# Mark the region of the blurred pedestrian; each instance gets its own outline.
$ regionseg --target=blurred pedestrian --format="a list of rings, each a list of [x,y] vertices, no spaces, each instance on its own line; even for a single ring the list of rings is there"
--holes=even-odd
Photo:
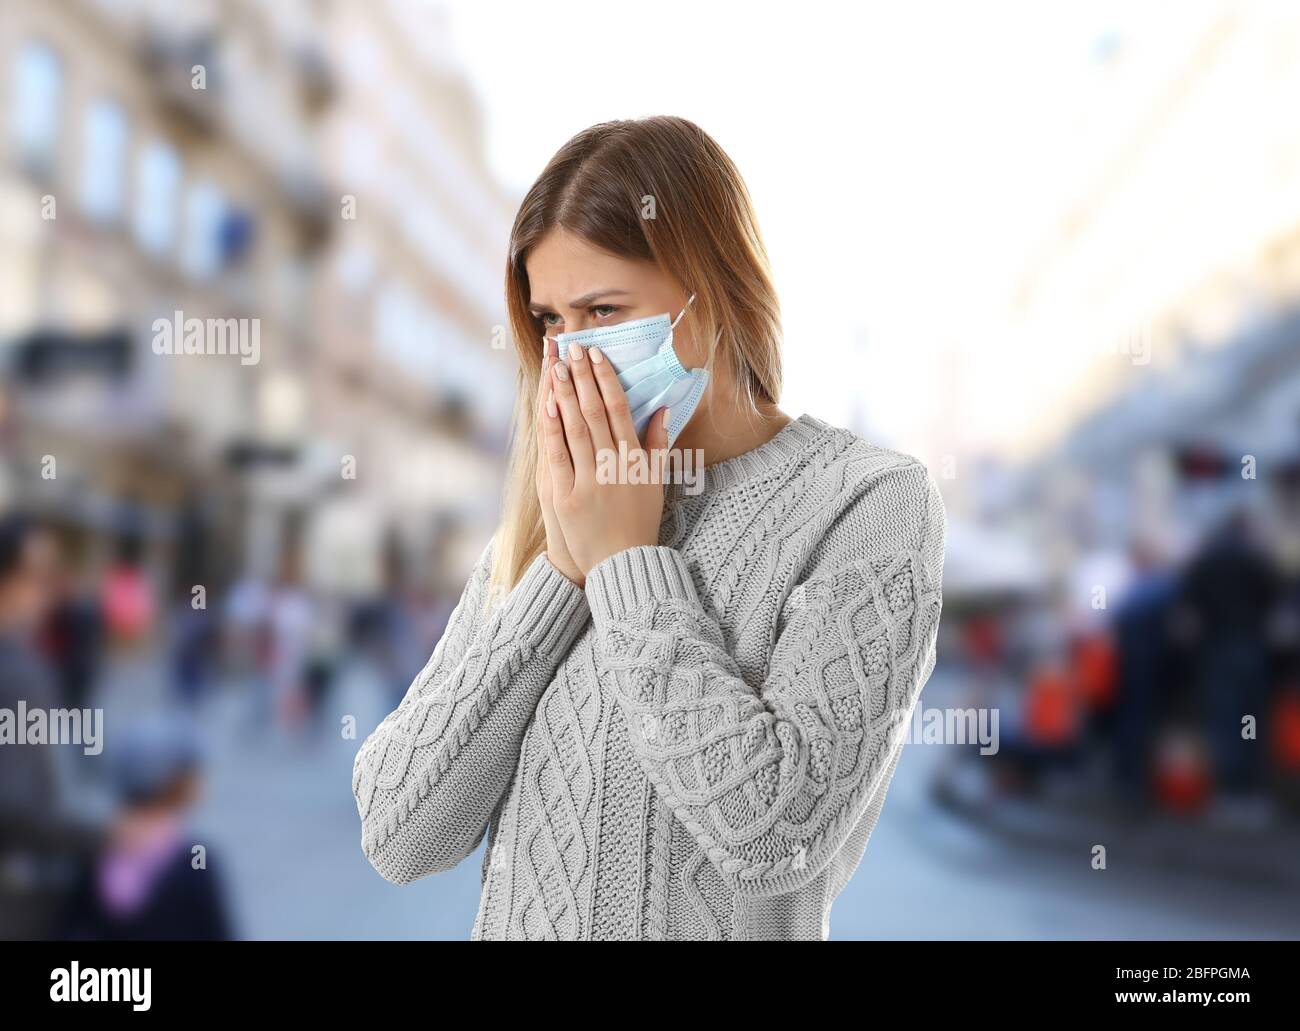
[[[1213,533],[1189,565],[1184,578],[1182,599],[1193,628],[1193,653],[1199,704],[1208,728],[1218,800],[1228,807],[1256,807],[1264,784],[1265,752],[1258,739],[1243,734],[1243,722],[1247,716],[1262,724],[1270,704],[1270,655],[1266,629],[1281,588],[1275,570],[1251,534],[1251,526],[1245,511],[1236,511]]]
[[[107,632],[116,643],[130,647],[138,645],[148,638],[155,625],[157,604],[153,587],[143,567],[144,542],[136,533],[128,533],[119,541],[115,559],[105,575],[102,587],[102,604]]]
[[[58,907],[71,884],[77,861],[93,848],[99,837],[98,827],[70,812],[55,745],[7,741],[0,742],[0,939],[41,939],[51,932]],[[53,676],[32,642],[35,629],[49,612],[55,548],[47,533],[24,515],[11,513],[0,517],[0,709],[17,712],[21,704],[30,712],[61,708]]]
[[[262,578],[249,572],[234,584],[224,601],[222,612],[222,648],[225,667],[247,693],[247,723],[254,727],[265,727],[271,718],[270,688],[268,680],[270,657],[270,588]]]
[[[108,842],[76,884],[63,914],[59,936],[74,940],[229,940],[234,936],[228,912],[221,861],[209,845],[198,845],[186,819],[202,788],[202,750],[194,723],[180,715],[164,713],[132,727],[113,746],[111,767],[113,783],[120,805]]]
[[[336,683],[343,660],[343,618],[336,603],[318,599],[313,599],[313,616],[308,634],[303,677],[308,723],[313,734],[319,735],[326,727],[327,702]]]
[[[58,684],[61,703],[70,708],[81,708],[89,702],[101,664],[104,633],[103,619],[99,601],[94,592],[81,584],[75,571],[65,566],[58,573],[53,604],[41,630],[42,649],[53,668]]]
[[[1180,584],[1176,572],[1164,565],[1148,541],[1134,544],[1134,577],[1116,609],[1114,628],[1117,660],[1113,731],[1111,738],[1113,775],[1123,803],[1139,806],[1150,799],[1156,742],[1164,707],[1172,695],[1176,664],[1170,631]]]
[[[178,518],[170,617],[172,679],[180,704],[197,708],[213,679],[217,641],[217,626],[208,605],[208,595],[214,578],[209,560],[210,534],[203,509],[197,499],[191,498],[184,505]]]
[[[271,592],[268,605],[269,643],[270,647],[268,677],[274,716],[283,728],[299,730],[308,716],[308,704],[306,676],[312,648],[313,625],[316,614],[314,601],[302,583],[300,556],[297,547],[289,547],[282,556],[278,578]]]

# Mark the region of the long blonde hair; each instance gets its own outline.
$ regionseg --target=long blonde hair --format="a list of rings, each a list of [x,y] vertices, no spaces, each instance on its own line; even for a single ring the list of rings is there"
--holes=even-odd
[[[494,542],[491,581],[495,595],[514,586],[545,545],[545,531],[535,485],[537,450],[535,402],[542,361],[542,323],[529,312],[530,292],[524,259],[551,230],[559,227],[616,256],[654,263],[674,277],[683,290],[697,295],[690,314],[697,340],[715,342],[709,354],[710,367],[721,357],[751,406],[777,403],[781,388],[780,314],[766,253],[747,188],[730,158],[705,131],[682,117],[658,116],[597,124],[573,137],[557,152],[524,197],[512,227],[505,285],[511,331],[519,357],[516,404],[502,522]]]

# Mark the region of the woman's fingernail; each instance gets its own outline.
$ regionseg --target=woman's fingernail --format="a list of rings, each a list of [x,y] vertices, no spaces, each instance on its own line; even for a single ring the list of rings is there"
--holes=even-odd
[[[666,407],[662,409],[663,415],[663,425],[666,427],[668,423],[670,414],[670,408]]]
[[[564,362],[557,362],[554,368],[555,375],[559,380],[564,381],[568,380],[569,372]]]
[[[576,343],[570,346],[569,353],[570,357],[575,360],[582,360],[584,354],[582,346]]]
[[[591,362],[594,364],[598,364],[604,361],[603,355],[598,348],[591,348],[589,352]]]
[[[553,391],[548,391],[547,406],[548,415],[553,418],[557,416],[557,408],[554,397]]]

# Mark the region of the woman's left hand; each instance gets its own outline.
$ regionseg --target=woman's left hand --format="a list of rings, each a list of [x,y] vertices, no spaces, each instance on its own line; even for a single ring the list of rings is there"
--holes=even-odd
[[[596,349],[588,352],[576,344],[568,351],[568,363],[556,362],[551,371],[552,400],[548,400],[542,446],[549,462],[554,506],[570,554],[585,577],[599,562],[626,548],[657,544],[663,508],[663,461],[667,446],[667,408],[651,417],[644,449],[638,440],[626,398],[613,367]],[[628,471],[642,469],[647,475],[634,477]],[[625,444],[626,463],[620,456],[620,443]]]

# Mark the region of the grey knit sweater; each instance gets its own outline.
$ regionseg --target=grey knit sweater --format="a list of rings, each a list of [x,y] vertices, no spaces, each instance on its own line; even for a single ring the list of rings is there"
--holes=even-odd
[[[706,468],[702,493],[668,485],[659,545],[626,549],[594,567],[581,590],[540,556],[508,595],[487,605],[488,543],[440,643],[399,706],[362,742],[352,777],[366,856],[384,878],[401,884],[457,865],[488,835],[474,939],[819,939],[829,936],[829,910],[862,856],[901,752],[911,711],[935,661],[946,516],[934,478],[921,463],[805,414],[755,450]]]

